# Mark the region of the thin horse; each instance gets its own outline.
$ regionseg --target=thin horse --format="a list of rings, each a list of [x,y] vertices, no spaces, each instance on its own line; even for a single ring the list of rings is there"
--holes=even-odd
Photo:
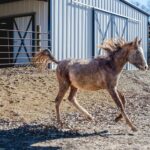
[[[138,68],[142,70],[147,70],[148,66],[144,57],[143,50],[141,46],[141,40],[139,40],[136,38],[131,42],[126,42],[120,39],[118,40],[109,40],[105,42],[100,46],[109,53],[106,57],[102,57],[98,56],[99,57],[89,60],[67,60],[57,61],[48,49],[44,50],[38,53],[34,58],[35,62],[40,62],[40,58],[43,62],[48,62],[47,60],[54,62],[58,65],[56,71],[57,77],[59,84],[59,89],[58,94],[55,100],[56,106],[56,114],[58,123],[61,123],[59,108],[61,102],[65,94],[70,86],[70,93],[68,99],[73,105],[89,119],[91,120],[94,118],[76,101],[76,94],[78,89],[89,90],[94,91],[102,89],[106,89],[109,93],[116,104],[120,111],[119,117],[118,115],[115,120],[118,121],[123,117],[128,125],[130,126],[133,131],[137,131],[137,128],[133,124],[129,118],[125,111],[125,105],[126,101],[124,96],[117,88],[119,78],[125,64],[129,62]]]

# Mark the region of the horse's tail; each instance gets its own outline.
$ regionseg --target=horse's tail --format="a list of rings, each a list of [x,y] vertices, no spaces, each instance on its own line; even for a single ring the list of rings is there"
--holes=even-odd
[[[48,65],[48,63],[53,62],[57,64],[59,64],[59,61],[56,60],[55,57],[54,57],[49,49],[46,49],[42,50],[36,54],[35,55],[33,58],[32,62],[34,63],[32,64],[38,68],[42,69],[46,69],[46,68]]]

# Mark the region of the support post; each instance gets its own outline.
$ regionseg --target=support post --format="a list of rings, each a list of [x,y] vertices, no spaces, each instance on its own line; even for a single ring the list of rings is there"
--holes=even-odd
[[[41,47],[41,26],[39,25],[36,26],[37,38],[37,51],[40,51]]]

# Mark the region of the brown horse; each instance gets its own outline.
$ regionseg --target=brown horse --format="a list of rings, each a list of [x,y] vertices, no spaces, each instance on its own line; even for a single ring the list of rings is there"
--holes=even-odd
[[[121,113],[117,116],[115,120],[118,121],[123,117],[128,125],[130,126],[133,131],[137,131],[136,127],[132,123],[128,117],[125,111],[125,105],[126,101],[124,96],[117,88],[119,77],[124,65],[129,62],[138,68],[142,70],[147,70],[148,66],[145,60],[142,47],[140,45],[141,41],[137,37],[134,41],[130,42],[126,42],[122,40],[108,40],[100,47],[107,51],[108,55],[105,57],[100,57],[94,58],[90,60],[67,60],[57,61],[53,56],[49,50],[44,50],[37,54],[34,59],[34,62],[44,63],[50,61],[54,62],[58,65],[56,71],[57,76],[59,84],[59,91],[57,96],[55,100],[56,106],[56,111],[57,121],[61,124],[60,116],[59,107],[62,100],[65,94],[70,86],[70,93],[68,99],[77,109],[87,116],[88,119],[93,119],[93,117],[77,102],[76,98],[76,94],[79,89],[89,90],[93,91],[101,89],[106,89],[109,93],[119,109]]]

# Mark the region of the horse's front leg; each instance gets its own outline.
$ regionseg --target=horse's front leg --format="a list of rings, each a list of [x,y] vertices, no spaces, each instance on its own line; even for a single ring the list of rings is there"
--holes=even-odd
[[[109,88],[108,90],[112,98],[116,104],[117,106],[120,110],[122,115],[125,119],[127,124],[130,126],[133,131],[137,131],[137,129],[132,123],[126,113],[124,109],[124,107],[120,99],[119,94],[116,88],[117,87],[112,87],[114,88]]]
[[[88,120],[94,120],[94,119],[91,114],[88,113],[86,109],[85,109],[80,105],[76,99],[77,88],[76,88],[72,86],[71,87],[70,93],[68,99],[72,104],[74,106],[76,106],[74,107],[86,116]]]
[[[126,100],[124,96],[121,92],[117,90],[121,101],[124,107],[125,110],[125,108]],[[122,119],[122,114],[120,113],[115,119],[116,123],[117,122]]]

